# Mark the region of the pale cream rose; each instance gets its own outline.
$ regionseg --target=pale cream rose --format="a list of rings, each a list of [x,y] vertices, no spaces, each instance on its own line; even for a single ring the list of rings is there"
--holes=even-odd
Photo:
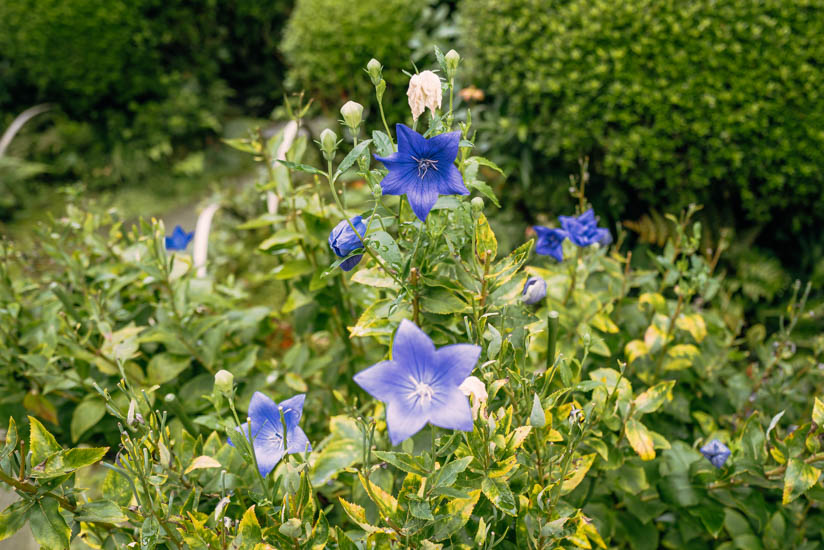
[[[408,97],[409,105],[415,121],[428,107],[434,117],[435,111],[441,107],[442,99],[442,91],[440,79],[434,72],[428,70],[412,76],[407,93]]]

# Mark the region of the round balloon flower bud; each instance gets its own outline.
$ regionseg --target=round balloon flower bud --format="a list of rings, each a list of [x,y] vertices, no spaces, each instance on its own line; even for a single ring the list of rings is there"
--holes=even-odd
[[[232,373],[226,370],[219,370],[215,375],[215,388],[224,395],[230,395],[233,390],[233,382],[234,378]]]
[[[363,105],[353,101],[349,101],[343,105],[340,111],[346,125],[347,126],[354,130],[358,128],[362,121]]]
[[[448,79],[452,79],[453,78],[458,67],[461,58],[457,51],[451,49],[445,56],[445,62]]]
[[[373,85],[377,86],[382,78],[381,74],[382,70],[382,66],[380,62],[376,59],[372,58],[367,65],[367,71],[373,84]]]
[[[482,212],[484,207],[484,200],[480,197],[474,197],[471,201],[471,205],[473,212],[478,213]]]
[[[327,128],[320,133],[320,143],[324,156],[328,160],[332,160],[338,147],[338,140],[335,132]]]

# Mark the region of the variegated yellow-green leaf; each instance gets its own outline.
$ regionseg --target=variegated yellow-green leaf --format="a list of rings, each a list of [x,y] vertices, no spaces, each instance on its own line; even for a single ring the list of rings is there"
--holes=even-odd
[[[360,269],[355,272],[351,279],[354,282],[372,287],[397,289],[399,288],[396,282],[382,269],[376,265],[374,265],[366,269]]]
[[[675,384],[675,380],[671,380],[659,383],[649,388],[635,398],[633,402],[634,406],[634,414],[638,416],[655,411],[665,403],[672,400],[672,389]]]
[[[197,469],[202,469],[217,468],[221,467],[221,463],[209,456],[204,455],[196,457],[186,469],[184,473],[185,475]]]
[[[357,474],[363,487],[366,492],[379,508],[380,511],[385,515],[389,515],[393,514],[397,511],[398,503],[396,499],[390,494],[383,490],[380,486],[365,478],[362,474]]]
[[[482,480],[482,490],[485,496],[500,510],[509,515],[513,516],[517,515],[517,509],[514,496],[510,488],[508,483],[505,479],[497,478],[491,478],[487,477]]]
[[[815,397],[814,402],[812,417],[813,422],[819,426],[824,426],[824,403],[817,397]]]
[[[689,315],[681,314],[676,321],[676,328],[689,332],[695,340],[695,341],[699,343],[703,341],[707,334],[707,330],[705,322],[702,316],[698,313]]]
[[[36,418],[29,416],[30,426],[30,436],[31,464],[34,466],[38,465],[51,455],[63,450],[54,437]]]
[[[471,516],[472,512],[480,497],[481,490],[474,490],[469,493],[469,498],[458,498],[448,501],[446,505],[439,508],[439,513],[445,515],[448,519],[443,522],[439,522],[436,526],[435,533],[432,538],[437,541],[443,540],[451,536],[465,525]]]
[[[798,459],[790,459],[786,471],[784,479],[784,486],[782,503],[786,505],[800,496],[816,484],[822,471]]]
[[[628,363],[632,364],[635,360],[648,354],[649,350],[645,342],[640,340],[632,340],[626,344],[624,351]]]
[[[564,495],[569,493],[575,489],[583,480],[593,463],[596,457],[595,452],[578,458],[573,461],[570,475],[563,481],[561,489],[561,494]]]
[[[700,353],[699,349],[694,344],[680,344],[670,347],[667,351],[667,359],[663,364],[664,369],[669,371],[680,370],[692,366],[694,360]]]
[[[619,332],[619,328],[607,315],[602,313],[598,313],[592,318],[591,323],[592,326],[600,331],[612,334]]]
[[[644,336],[644,343],[647,349],[650,353],[654,353],[663,346],[667,339],[667,333],[660,323],[653,322],[646,330]]]
[[[648,293],[642,293],[639,298],[639,308],[645,304],[650,305],[655,312],[662,313],[666,310],[666,302],[664,297],[658,293]]]
[[[640,422],[634,418],[630,418],[627,422],[625,430],[628,441],[637,454],[645,461],[654,459],[656,455],[652,438],[647,428]]]
[[[497,240],[484,214],[478,215],[475,231],[477,257],[485,261],[490,261],[494,260],[497,254]]]
[[[234,542],[234,546],[240,550],[253,550],[258,543],[262,541],[262,534],[261,527],[255,513],[255,505],[252,505],[243,515],[239,527],[237,536]]]

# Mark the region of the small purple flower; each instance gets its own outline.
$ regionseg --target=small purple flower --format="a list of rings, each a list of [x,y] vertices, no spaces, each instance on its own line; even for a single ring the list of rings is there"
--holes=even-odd
[[[567,234],[564,230],[555,228],[549,228],[541,226],[533,226],[533,229],[536,233],[538,237],[535,250],[537,254],[548,255],[554,258],[559,262],[563,261],[563,241],[567,238]]]
[[[699,449],[701,454],[713,464],[717,468],[721,468],[724,464],[731,454],[731,450],[718,439],[714,439]]]
[[[597,227],[597,222],[593,210],[589,209],[584,213],[577,217],[559,216],[559,220],[570,241],[580,247],[586,247],[596,243],[603,245],[609,244],[612,240],[610,232],[606,229]]]
[[[380,362],[356,374],[353,380],[375,398],[386,404],[386,419],[391,443],[396,445],[415,434],[428,423],[447,429],[473,431],[473,422],[470,404],[460,387],[472,371],[480,356],[481,347],[470,344],[453,344],[436,349],[431,339],[412,322],[403,320],[396,332],[392,350],[392,359]]]
[[[300,419],[305,398],[305,394],[299,394],[278,404],[260,392],[255,392],[250,402],[248,413],[250,421],[236,429],[248,438],[251,423],[251,439],[260,473],[264,478],[272,471],[285,454],[304,452],[313,450],[306,435],[298,425]],[[281,420],[281,409],[287,432],[286,437],[287,448],[284,450],[283,424]],[[230,437],[229,444],[234,446]]]
[[[460,132],[445,133],[428,139],[403,124],[397,124],[398,151],[387,157],[374,156],[377,160],[383,163],[390,172],[381,181],[383,195],[406,195],[412,210],[421,221],[425,220],[440,195],[468,195],[469,191],[464,184],[461,174],[454,163],[459,150]]]
[[[179,225],[177,225],[170,236],[165,236],[165,246],[167,250],[173,251],[177,250],[181,251],[186,249],[194,234],[193,232],[188,233]]]
[[[541,277],[530,277],[525,284],[522,293],[522,301],[529,305],[533,305],[541,301],[546,297],[547,289],[546,281]]]
[[[331,232],[328,241],[330,246],[337,257],[343,258],[349,255],[350,253],[363,247],[362,239],[366,231],[366,225],[361,216],[356,216],[350,219],[351,223],[360,235],[360,237],[354,232],[346,220],[340,221]],[[359,254],[347,259],[340,264],[341,270],[348,271],[354,268],[361,260],[363,255]]]

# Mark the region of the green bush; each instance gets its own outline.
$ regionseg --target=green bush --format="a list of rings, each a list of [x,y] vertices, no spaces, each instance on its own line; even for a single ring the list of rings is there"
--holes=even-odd
[[[423,12],[423,3],[406,0],[371,0],[359,2],[341,2],[337,0],[298,0],[284,32],[282,51],[289,65],[288,82],[293,89],[305,91],[325,108],[335,110],[351,95],[366,105],[376,105],[372,86],[368,77],[363,71],[370,59],[374,57],[390,70],[384,72],[387,83],[387,102],[396,106],[402,106],[400,98],[404,96],[409,79],[400,70],[413,70],[409,61],[409,44]]]
[[[486,90],[494,102],[499,139],[520,143],[510,162],[527,182],[530,175],[539,183],[556,181],[556,190],[546,192],[545,205],[565,194],[564,180],[580,156],[590,156],[594,189],[605,189],[599,199],[617,217],[629,207],[636,213],[647,207],[678,209],[691,202],[724,204],[743,221],[775,222],[775,227],[796,232],[814,219],[821,220],[824,192],[821,150],[824,145],[824,102],[822,98],[824,43],[824,1],[803,2],[730,0],[634,0],[623,2],[598,0],[463,0],[460,7],[463,40],[475,83]],[[553,167],[560,178],[547,178]]]

